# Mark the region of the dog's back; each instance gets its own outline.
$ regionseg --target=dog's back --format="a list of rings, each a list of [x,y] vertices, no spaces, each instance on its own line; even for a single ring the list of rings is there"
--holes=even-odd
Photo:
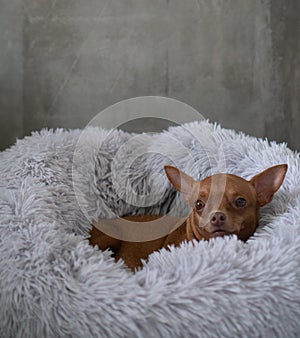
[[[100,225],[95,224],[90,232],[91,236],[89,239],[91,245],[97,245],[101,250],[110,249],[114,252],[114,256],[116,260],[123,259],[125,263],[129,268],[133,269],[142,265],[141,260],[146,260],[151,253],[162,248],[166,248],[171,244],[177,246],[186,239],[186,223],[184,222],[178,227],[167,235],[154,240],[144,241],[126,241],[112,237],[99,230],[104,226],[104,223],[109,224],[115,221],[114,225],[118,220],[102,220]],[[161,224],[161,228],[166,227],[166,223],[171,224],[177,224],[174,220],[179,218],[155,215],[135,215],[131,216],[126,216],[121,218],[131,222],[136,222],[138,226],[142,227],[145,226],[145,222],[156,221],[157,225]]]

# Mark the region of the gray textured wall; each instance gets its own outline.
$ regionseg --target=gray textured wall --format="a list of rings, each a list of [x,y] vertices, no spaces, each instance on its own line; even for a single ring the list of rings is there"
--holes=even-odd
[[[31,131],[45,127],[83,127],[93,116],[104,108],[123,99],[143,95],[160,95],[176,98],[191,105],[212,121],[218,121],[224,126],[244,131],[255,136],[263,136],[280,141],[287,141],[292,148],[300,149],[300,87],[300,70],[299,66],[300,44],[300,0],[110,0],[74,0],[70,1],[54,0],[0,0],[0,107],[1,121],[0,144],[2,148]]]

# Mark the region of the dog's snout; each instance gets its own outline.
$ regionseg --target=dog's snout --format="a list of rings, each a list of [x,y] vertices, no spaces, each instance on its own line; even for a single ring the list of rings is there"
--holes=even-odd
[[[223,225],[225,223],[226,219],[226,215],[222,212],[218,212],[220,211],[216,212],[215,212],[211,215],[210,222],[213,225]]]

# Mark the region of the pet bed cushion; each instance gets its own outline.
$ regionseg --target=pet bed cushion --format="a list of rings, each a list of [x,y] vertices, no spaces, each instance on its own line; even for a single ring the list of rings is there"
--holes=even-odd
[[[170,128],[162,133],[136,135],[116,130],[109,131],[98,128],[87,128],[83,134],[81,130],[44,130],[22,140],[0,154],[0,337],[238,337],[300,337],[300,220],[300,154],[290,151],[285,144],[272,143],[219,127],[206,121],[201,121]],[[165,180],[162,167],[170,161],[198,180],[222,169],[248,179],[270,166],[287,162],[289,168],[285,181],[271,203],[261,210],[260,226],[255,235],[245,244],[235,237],[219,238],[207,242],[185,243],[180,247],[153,253],[142,269],[133,274],[122,262],[115,263],[110,251],[103,252],[89,245],[87,238],[91,227],[84,210],[94,218],[141,213],[182,213],[185,207],[182,200]],[[144,154],[129,164],[128,154]],[[129,187],[137,193],[129,196],[122,194]],[[141,204],[134,199],[136,195],[145,196]],[[105,139],[100,150],[98,145]]]

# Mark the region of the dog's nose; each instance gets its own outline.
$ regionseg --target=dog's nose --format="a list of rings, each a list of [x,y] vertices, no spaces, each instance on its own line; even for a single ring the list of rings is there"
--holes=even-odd
[[[215,213],[211,215],[210,222],[213,225],[223,225],[225,223],[226,219],[226,215],[222,212],[215,212]]]

